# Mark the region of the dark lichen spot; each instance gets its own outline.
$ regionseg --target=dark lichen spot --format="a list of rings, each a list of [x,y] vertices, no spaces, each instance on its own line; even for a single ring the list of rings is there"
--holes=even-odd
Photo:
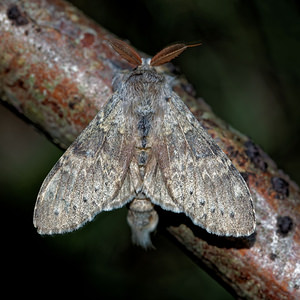
[[[211,208],[211,213],[215,213],[215,208]]]
[[[205,205],[205,201],[206,200],[202,199],[201,198],[200,203],[203,207]]]
[[[294,287],[294,289],[298,290],[299,289],[299,285],[297,284],[295,284]]]
[[[23,80],[19,79],[17,82],[18,87],[22,89],[25,89],[25,85]]]
[[[241,175],[246,182],[248,182],[249,177],[249,173],[247,172],[240,172]]]
[[[77,103],[71,102],[69,102],[68,105],[70,109],[74,109],[74,108],[76,104]]]
[[[59,215],[59,211],[55,210],[54,213],[55,216],[58,216]]]
[[[232,218],[233,219],[235,215],[234,212],[231,212],[230,214],[230,218]]]
[[[73,205],[73,210],[76,211],[77,210],[77,206],[75,205]]]
[[[14,25],[18,26],[22,26],[27,24],[29,23],[27,19],[24,14],[22,14],[17,5],[13,5],[9,7],[7,11],[7,15],[8,19],[10,19]]]
[[[165,97],[166,102],[170,102],[171,98],[169,97]]]
[[[53,101],[48,98],[45,98],[42,103],[42,105],[44,105],[48,107],[49,107],[49,109],[53,110],[53,112],[61,118],[65,117],[64,116],[63,110],[61,106],[57,103]]]
[[[80,104],[80,103],[82,99],[79,95],[74,95],[70,101],[69,100],[68,105],[70,109],[74,109],[76,106],[76,105]]]
[[[16,6],[18,5],[12,5],[12,6],[8,8],[7,12],[7,16],[10,20],[14,20],[18,18],[20,15],[21,14],[18,7]]]
[[[268,166],[261,155],[261,150],[250,140],[249,140],[243,145],[246,147],[246,151],[245,152],[250,159],[253,164],[258,168],[263,171],[266,171]]]
[[[237,157],[239,153],[238,150],[237,150],[232,146],[231,145],[227,147],[227,151],[228,155],[230,158],[234,158]]]
[[[269,257],[273,262],[277,257],[277,255],[275,253],[271,253],[269,256]]]
[[[205,221],[207,218],[207,214],[203,214],[202,217]]]
[[[190,95],[194,97],[196,94],[195,90],[193,86],[194,85],[192,85],[188,83],[181,83],[181,86],[184,91]]]
[[[221,208],[220,212],[223,217],[224,213],[224,212]]]
[[[84,195],[83,200],[83,201],[85,204],[88,200]],[[95,187],[95,191],[98,191],[96,189]]]
[[[279,177],[274,177],[271,179],[271,183],[274,190],[278,193],[276,196],[276,198],[282,199],[289,196],[289,183],[283,179]]]
[[[277,219],[277,233],[283,236],[285,236],[292,230],[293,226],[293,219],[288,216],[279,216]]]

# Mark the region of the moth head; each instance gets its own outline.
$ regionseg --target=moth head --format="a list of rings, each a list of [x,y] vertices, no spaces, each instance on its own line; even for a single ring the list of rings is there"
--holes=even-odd
[[[108,40],[113,48],[122,58],[126,60],[135,67],[142,66],[150,66],[154,67],[162,65],[169,62],[175,58],[188,48],[197,46],[201,45],[201,43],[186,45],[188,44],[180,43],[174,44],[165,48],[160,51],[151,59],[144,59],[139,55],[135,49],[123,41],[115,39]]]

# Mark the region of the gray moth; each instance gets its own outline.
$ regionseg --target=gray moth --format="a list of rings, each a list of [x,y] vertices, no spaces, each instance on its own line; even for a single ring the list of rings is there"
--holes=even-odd
[[[131,47],[122,41],[113,39],[110,43],[114,49],[135,68],[119,74],[117,87],[112,97],[56,163],[43,182],[38,195],[34,211],[34,225],[40,234],[55,234],[73,231],[90,221],[100,212],[113,210],[128,204],[129,208],[127,219],[132,231],[132,239],[134,243],[145,248],[152,246],[150,235],[156,228],[159,216],[155,210],[155,205],[172,212],[185,214],[197,225],[216,235],[240,237],[252,234],[255,229],[255,214],[250,193],[246,183],[231,161],[217,145],[173,90],[166,76],[158,72],[155,67],[170,61],[187,48],[194,45],[176,44],[163,49],[151,59],[144,59]]]

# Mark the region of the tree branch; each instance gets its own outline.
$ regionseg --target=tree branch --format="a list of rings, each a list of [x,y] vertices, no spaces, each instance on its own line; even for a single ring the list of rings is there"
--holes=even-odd
[[[106,39],[113,36],[69,4],[60,0],[42,0],[20,1],[5,0],[0,3],[0,96],[3,102],[40,129],[57,144],[63,148],[67,147],[108,100],[112,93],[111,81],[114,73],[128,67],[109,46]],[[278,169],[273,161],[245,136],[234,130],[214,115],[203,100],[195,98],[193,90],[183,77],[176,81],[174,89],[230,158],[247,181],[254,199],[257,218],[257,233],[248,239],[233,239],[216,237],[193,225],[188,219],[180,215],[162,212],[161,228],[165,228],[195,261],[229,289],[237,297],[247,299],[293,299],[300,298],[300,198],[299,187],[286,175]],[[162,70],[168,74],[172,70],[165,66]]]

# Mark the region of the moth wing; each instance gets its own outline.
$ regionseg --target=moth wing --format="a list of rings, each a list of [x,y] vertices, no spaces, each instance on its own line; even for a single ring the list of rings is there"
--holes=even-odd
[[[102,109],[57,162],[44,181],[39,192],[34,212],[34,224],[40,234],[60,233],[75,230],[91,219],[100,212],[114,209],[122,206],[131,200],[135,194],[134,181],[138,181],[138,177],[134,179],[130,171],[131,155],[134,145],[131,139],[126,136],[128,132],[124,116],[121,112],[121,104],[117,96],[113,96],[112,100]]]
[[[255,215],[251,196],[245,181],[229,159],[206,132],[177,95],[173,95],[166,109],[159,131],[155,133],[153,149],[153,155],[147,167],[144,182],[144,192],[150,198],[152,202],[167,210],[180,213],[185,213],[195,224],[205,228],[208,232],[225,236],[247,236],[255,231]]]

